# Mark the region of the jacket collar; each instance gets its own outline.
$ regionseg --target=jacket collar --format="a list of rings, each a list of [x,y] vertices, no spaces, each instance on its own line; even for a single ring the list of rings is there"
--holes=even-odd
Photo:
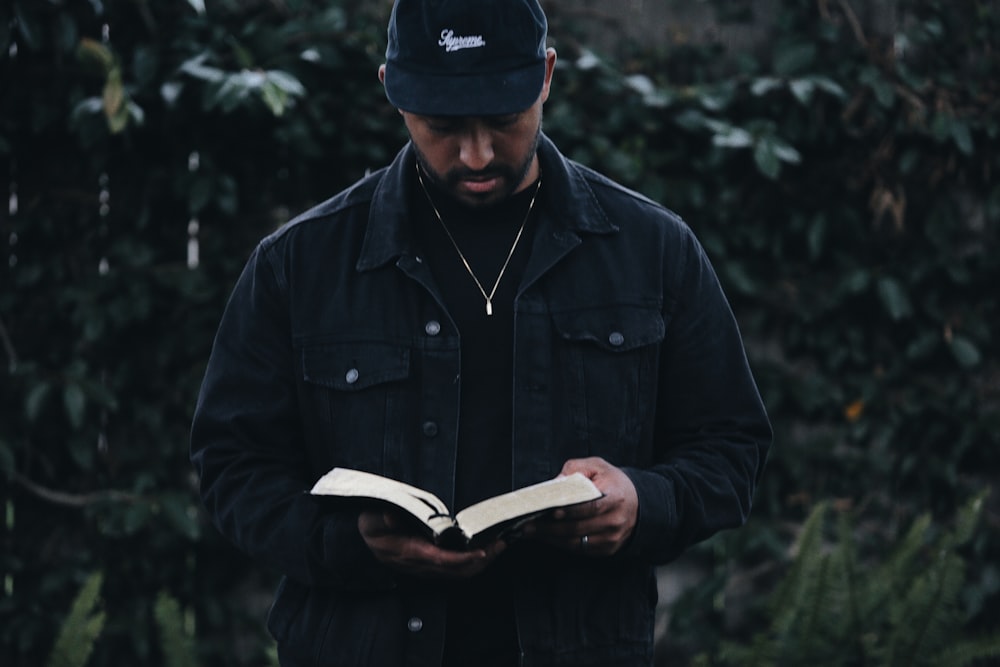
[[[581,167],[563,156],[551,141],[543,133],[538,150],[543,182],[541,205],[546,214],[539,217],[543,227],[551,227],[551,233],[556,235],[605,234],[617,231],[617,226],[612,222],[599,202]],[[358,271],[373,269],[405,254],[413,254],[408,206],[414,181],[415,155],[412,145],[408,143],[385,170],[373,193],[367,229],[357,266]]]

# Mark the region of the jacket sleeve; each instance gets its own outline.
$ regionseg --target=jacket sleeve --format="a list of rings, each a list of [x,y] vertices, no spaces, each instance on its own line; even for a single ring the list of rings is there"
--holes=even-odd
[[[199,476],[201,496],[212,523],[241,550],[265,566],[303,583],[365,589],[391,587],[391,574],[376,562],[357,530],[357,511],[331,511],[307,493],[319,475],[309,468],[299,418],[287,286],[269,259],[267,246],[261,244],[253,254],[236,285],[225,310],[215,340],[195,410],[191,434],[191,460]]]
[[[688,547],[724,529],[738,527],[747,521],[754,491],[760,478],[773,434],[746,357],[737,324],[708,258],[690,230],[683,226],[679,253],[668,277],[668,293],[674,296],[660,358],[653,465],[626,469],[639,495],[639,518],[629,551],[657,564],[675,559]]]

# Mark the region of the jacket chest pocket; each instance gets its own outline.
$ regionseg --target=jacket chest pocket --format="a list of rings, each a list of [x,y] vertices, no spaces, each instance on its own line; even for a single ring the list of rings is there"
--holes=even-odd
[[[589,453],[622,463],[631,463],[627,446],[636,444],[644,428],[651,427],[654,412],[659,344],[664,338],[665,324],[659,309],[631,306],[613,306],[553,313],[553,324],[556,334],[556,372],[562,381],[561,396],[557,403],[575,436],[585,442]]]
[[[313,426],[308,436],[318,464],[327,468],[337,465],[383,473],[387,455],[399,451],[404,432],[406,396],[410,374],[410,348],[396,344],[377,342],[335,342],[304,346],[301,353],[303,383],[304,387],[303,422]]]

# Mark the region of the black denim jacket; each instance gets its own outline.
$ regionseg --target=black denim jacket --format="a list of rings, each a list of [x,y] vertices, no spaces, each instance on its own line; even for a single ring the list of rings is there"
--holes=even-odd
[[[438,665],[444,636],[444,601],[434,584],[394,575],[375,561],[357,533],[356,511],[325,506],[305,492],[321,474],[338,465],[378,472],[427,488],[449,503],[453,496],[459,407],[459,337],[427,267],[411,243],[406,206],[413,182],[413,150],[408,145],[392,163],[262,240],[247,264],[223,316],[198,402],[192,432],[192,455],[209,515],[221,532],[252,557],[285,575],[268,622],[287,665]],[[518,543],[507,554],[523,665],[651,665],[656,592],[652,566],[669,562],[692,544],[745,521],[772,437],[769,424],[746,360],[737,325],[706,256],[686,225],[668,210],[567,159],[544,137],[539,152],[545,183],[532,251],[515,304],[512,488],[553,477],[569,457],[601,456],[626,471],[639,493],[638,526],[626,550],[612,558],[593,559]]]

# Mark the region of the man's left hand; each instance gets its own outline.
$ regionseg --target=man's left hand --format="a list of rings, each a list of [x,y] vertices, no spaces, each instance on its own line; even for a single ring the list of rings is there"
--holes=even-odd
[[[628,476],[621,470],[598,456],[582,459],[570,459],[564,465],[559,475],[568,475],[578,472],[588,477],[604,494],[602,498],[576,506],[556,510],[552,515],[532,522],[525,527],[525,535],[555,546],[592,556],[607,556],[618,552],[627,542],[634,531],[638,515],[638,498],[635,488]]]

